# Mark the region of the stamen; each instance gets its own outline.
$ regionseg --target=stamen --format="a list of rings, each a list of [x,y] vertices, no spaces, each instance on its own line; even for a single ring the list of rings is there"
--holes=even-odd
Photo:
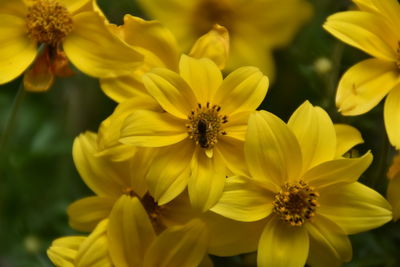
[[[276,194],[273,203],[273,211],[279,218],[292,226],[301,226],[308,220],[315,215],[316,209],[319,205],[317,201],[319,194],[315,192],[313,187],[309,186],[308,184],[301,180],[291,184],[286,182],[282,187],[280,192]]]
[[[227,116],[219,114],[221,107],[216,105],[211,106],[208,101],[204,107],[199,102],[196,109],[191,111],[188,116],[189,122],[186,126],[188,130],[189,138],[194,140],[195,143],[203,148],[208,149],[212,149],[214,145],[218,142],[219,135],[226,135],[226,132],[222,128],[222,124],[227,122]]]
[[[26,24],[29,37],[39,43],[44,43],[52,46],[56,46],[72,31],[73,25],[72,17],[66,7],[54,0],[34,0],[32,5],[28,8],[28,12],[26,18]]]

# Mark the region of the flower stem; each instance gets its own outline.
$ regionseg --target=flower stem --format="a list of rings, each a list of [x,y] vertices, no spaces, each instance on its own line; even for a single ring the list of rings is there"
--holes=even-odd
[[[6,148],[8,140],[11,134],[15,124],[17,115],[21,105],[23,99],[25,95],[24,85],[22,80],[18,90],[13,102],[11,109],[10,114],[5,124],[3,131],[2,130],[3,133],[0,138],[0,159],[2,159],[4,155],[2,155],[6,152]]]

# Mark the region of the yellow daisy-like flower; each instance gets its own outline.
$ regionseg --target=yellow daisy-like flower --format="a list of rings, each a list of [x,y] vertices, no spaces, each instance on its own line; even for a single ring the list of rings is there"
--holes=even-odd
[[[129,267],[141,266],[145,267],[174,266],[198,266],[204,258],[208,259],[206,254],[208,234],[202,221],[194,219],[183,225],[170,227],[161,233],[155,232],[151,218],[147,214],[145,209],[136,197],[122,196],[116,203],[111,212],[110,218],[102,221],[88,237],[77,236],[73,237],[66,237],[55,240],[47,252],[49,257],[56,266],[74,266],[78,267],[109,266],[124,266]]]
[[[219,24],[227,28],[231,36],[231,51],[227,66],[229,70],[248,65],[256,66],[272,80],[274,76],[274,64],[271,50],[288,44],[299,28],[311,16],[311,5],[305,0],[284,0],[278,2],[274,0],[254,0],[250,1],[234,0],[190,0],[186,1],[168,0],[139,0],[141,5],[150,15],[164,23],[174,33],[183,49],[187,51],[197,38],[210,30],[214,24]]]
[[[207,252],[218,256],[231,256],[256,250],[258,236],[263,226],[257,222],[250,224],[231,220],[211,212],[203,213],[194,211],[185,192],[167,204],[159,205],[148,192],[145,182],[145,176],[151,161],[152,155],[148,149],[136,149],[131,158],[120,162],[113,161],[106,157],[97,157],[96,134],[88,132],[75,139],[73,147],[73,158],[76,166],[83,180],[96,195],[80,199],[69,206],[68,211],[70,225],[77,230],[87,232],[92,231],[99,222],[110,217],[117,202],[124,196],[132,198],[142,206],[145,212],[135,213],[135,217],[143,217],[143,221],[150,219],[154,231],[157,235],[170,228],[179,225],[183,225],[194,219],[201,220],[207,234]],[[137,238],[132,235],[132,239]]]
[[[110,26],[114,33],[133,48],[144,55],[144,64],[127,75],[111,78],[105,78],[100,80],[101,87],[106,94],[115,101],[120,103],[133,98],[139,98],[144,101],[148,101],[153,99],[148,93],[143,84],[142,79],[143,74],[156,67],[164,67],[174,71],[178,71],[179,61],[181,52],[175,39],[171,32],[159,22],[155,21],[146,21],[140,18],[129,15],[125,15],[124,20],[124,25],[118,27],[114,25]],[[227,31],[223,26],[215,25],[209,32],[198,39],[189,55],[196,58],[206,57],[211,59],[221,68],[225,67],[225,62],[228,56],[229,46],[229,36]]]
[[[393,159],[392,165],[390,167],[388,171],[387,176],[389,180],[387,190],[387,198],[390,204],[392,205],[393,209],[393,218],[396,222],[400,217],[400,156],[398,153]]]
[[[344,158],[339,156],[359,141],[352,128],[348,128],[350,135],[344,133],[343,125],[340,126],[342,133],[338,136],[327,113],[318,107],[314,107],[307,101],[293,114],[287,124],[272,114],[265,111],[255,112],[250,116],[245,147],[245,154],[251,178],[236,176],[228,178],[224,192],[219,202],[211,210],[229,218],[241,221],[263,221],[265,226],[259,240],[258,251],[258,266],[304,266],[306,262],[313,266],[334,266],[351,259],[352,253],[351,245],[347,235],[375,228],[391,220],[392,216],[391,208],[387,201],[375,191],[356,181],[372,160],[372,154],[368,152],[360,158]]]
[[[353,66],[344,74],[339,83],[336,98],[336,104],[340,111],[344,115],[359,115],[369,111],[374,107],[387,95],[384,108],[384,119],[387,133],[391,144],[400,150],[400,118],[399,114],[400,92],[400,77],[399,73],[400,63],[400,35],[398,30],[400,23],[398,14],[400,14],[400,4],[395,0],[353,0],[361,10],[355,11],[348,11],[335,14],[329,17],[324,25],[325,29],[336,37],[350,45],[361,49],[375,58],[365,60]]]
[[[94,0],[1,0],[0,13],[0,19],[2,23],[0,27],[0,84],[6,83],[14,79],[27,70],[32,63],[32,67],[25,73],[24,84],[26,89],[32,91],[45,91],[52,85],[55,75],[64,76],[71,74],[68,64],[69,60],[80,70],[89,75],[96,77],[112,77],[127,73],[140,64],[144,57],[112,34],[107,27],[105,18],[98,11]]]
[[[224,79],[216,64],[208,59],[196,59],[183,55],[180,61],[179,74],[164,68],[154,69],[143,76],[144,85],[151,96],[159,103],[163,111],[156,111],[145,109],[134,109],[125,120],[121,132],[120,142],[140,147],[159,147],[158,151],[147,175],[147,182],[150,192],[160,204],[164,204],[172,200],[188,186],[189,193],[192,204],[196,207],[205,210],[215,204],[222,192],[228,170],[238,173],[245,172],[242,156],[243,144],[249,113],[257,108],[263,100],[267,92],[268,86],[268,79],[256,67],[242,67],[233,72]]]

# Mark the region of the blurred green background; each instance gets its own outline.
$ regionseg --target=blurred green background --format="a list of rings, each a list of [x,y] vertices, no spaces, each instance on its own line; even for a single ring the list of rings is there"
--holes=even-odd
[[[52,240],[61,236],[78,234],[67,225],[66,207],[75,200],[92,194],[79,177],[72,161],[71,150],[73,139],[80,133],[88,130],[96,131],[100,123],[113,111],[115,104],[105,96],[99,88],[98,81],[77,72],[73,78],[59,79],[49,92],[42,94],[25,93],[14,127],[5,151],[0,157],[0,267],[52,266],[45,253]],[[343,72],[355,63],[367,57],[365,54],[341,43],[323,31],[321,26],[328,15],[347,9],[352,4],[348,0],[310,0],[314,6],[314,16],[298,35],[291,45],[275,53],[278,74],[276,82],[272,85],[262,108],[272,112],[286,120],[295,109],[307,98],[315,105],[319,105],[327,110],[335,122],[348,123],[356,127],[361,131],[366,142],[357,148],[361,153],[371,149],[375,157],[374,163],[362,178],[362,182],[384,194],[386,189],[386,172],[394,152],[389,146],[383,125],[382,104],[365,115],[357,117],[342,117],[336,111],[334,101],[337,80]],[[399,224],[390,223],[379,229],[351,237],[354,251],[353,261],[345,266],[400,266],[400,229]],[[133,0],[122,0],[116,1],[98,0],[99,4],[112,22],[121,24],[123,15],[127,13],[142,16],[142,12]],[[17,79],[13,82],[0,87],[0,129],[3,129],[21,80]],[[252,266],[254,254],[229,258],[213,258],[216,266]],[[329,71],[321,73],[315,66],[325,61],[333,65]]]

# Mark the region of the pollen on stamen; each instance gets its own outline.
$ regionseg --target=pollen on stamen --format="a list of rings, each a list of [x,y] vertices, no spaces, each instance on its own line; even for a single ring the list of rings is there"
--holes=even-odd
[[[34,0],[32,5],[28,7],[28,12],[26,18],[26,24],[28,36],[39,43],[47,44],[55,47],[62,42],[62,40],[73,30],[73,22],[72,17],[66,7],[57,1],[53,0]]]
[[[281,191],[275,195],[275,198],[273,202],[273,210],[276,215],[282,220],[292,226],[299,226],[303,225],[306,221],[312,218],[315,214],[316,210],[319,205],[317,200],[319,196],[318,192],[315,191],[313,187],[309,186],[308,184],[301,180],[294,183],[286,183],[281,187]]]

